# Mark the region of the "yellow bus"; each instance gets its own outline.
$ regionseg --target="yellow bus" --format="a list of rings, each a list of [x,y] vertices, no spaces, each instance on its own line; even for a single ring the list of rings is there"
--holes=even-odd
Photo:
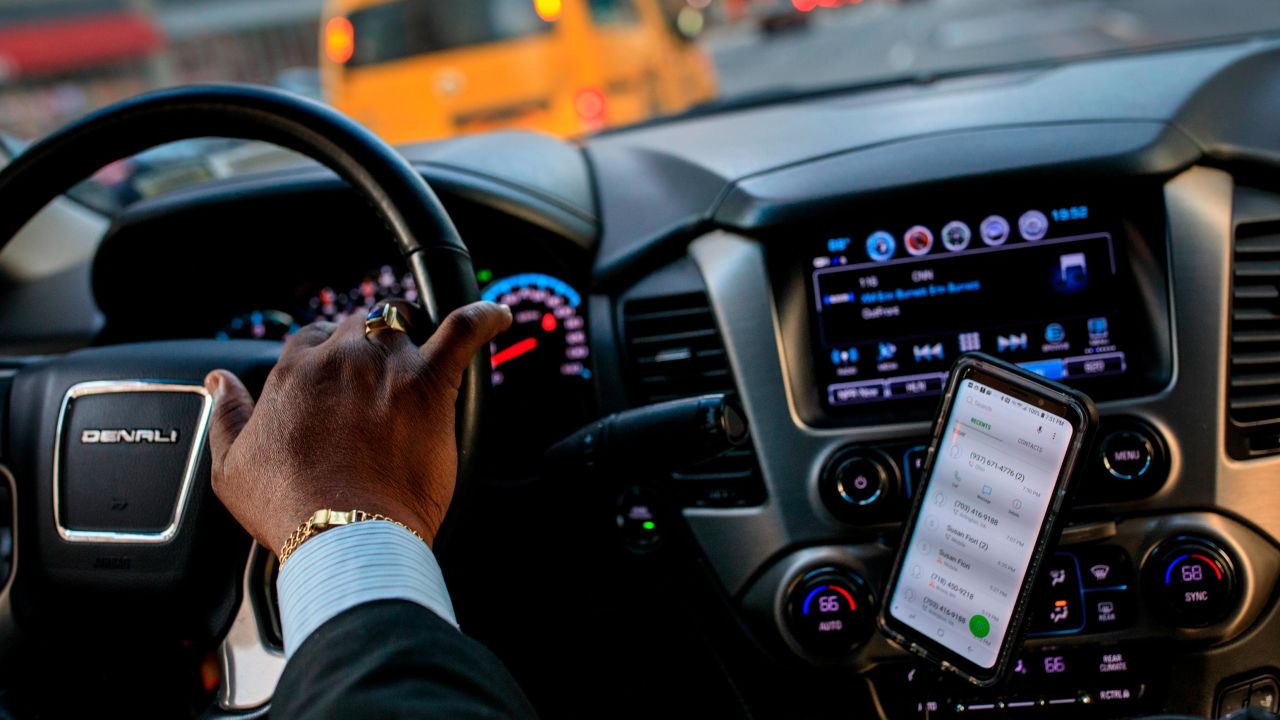
[[[501,128],[529,128],[567,137],[679,111],[715,96],[715,76],[707,53],[676,31],[664,0],[329,0],[321,28],[321,80],[325,99],[394,144]]]

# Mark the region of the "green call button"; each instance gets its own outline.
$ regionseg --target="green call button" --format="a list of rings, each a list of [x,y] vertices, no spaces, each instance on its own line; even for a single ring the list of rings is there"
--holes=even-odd
[[[975,614],[970,617],[969,624],[969,628],[972,634],[978,638],[984,638],[990,633],[990,624],[987,618],[980,614]]]

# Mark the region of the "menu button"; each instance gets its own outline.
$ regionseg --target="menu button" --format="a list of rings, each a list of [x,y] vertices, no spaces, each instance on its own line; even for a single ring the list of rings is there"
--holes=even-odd
[[[1134,431],[1120,431],[1111,434],[1105,438],[1102,448],[1103,463],[1107,470],[1113,477],[1123,480],[1133,480],[1141,478],[1150,470],[1155,454],[1152,442],[1141,433]]]

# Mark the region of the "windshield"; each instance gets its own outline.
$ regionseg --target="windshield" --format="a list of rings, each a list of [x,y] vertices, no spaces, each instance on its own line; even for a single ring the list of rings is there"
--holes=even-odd
[[[273,85],[332,104],[395,144],[402,144],[499,129],[524,129],[570,139],[640,122],[888,80],[919,80],[950,74],[1269,33],[1280,30],[1280,8],[1271,0],[794,0],[0,0],[0,131],[5,149],[19,147],[90,111],[147,89],[189,83],[232,81]],[[100,195],[120,204],[189,184],[294,160],[288,153],[244,143],[210,139],[160,149],[108,168],[94,180]]]

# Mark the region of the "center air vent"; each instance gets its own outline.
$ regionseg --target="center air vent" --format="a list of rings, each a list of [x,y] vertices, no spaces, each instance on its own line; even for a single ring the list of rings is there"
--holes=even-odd
[[[648,404],[712,393],[734,394],[735,388],[724,348],[705,294],[694,292],[675,295],[631,300],[623,304],[623,326],[637,404]],[[687,506],[726,507],[760,504],[764,498],[764,490],[754,452],[748,448],[730,451],[716,458],[672,474],[677,488]]]
[[[723,347],[705,296],[699,292],[679,295],[628,301],[624,307],[624,321],[630,354],[638,384],[636,390],[642,405],[709,393],[732,392],[734,388]]]
[[[1233,457],[1244,459],[1280,452],[1280,221],[1240,224],[1236,229],[1234,252],[1230,350],[1228,450]]]

